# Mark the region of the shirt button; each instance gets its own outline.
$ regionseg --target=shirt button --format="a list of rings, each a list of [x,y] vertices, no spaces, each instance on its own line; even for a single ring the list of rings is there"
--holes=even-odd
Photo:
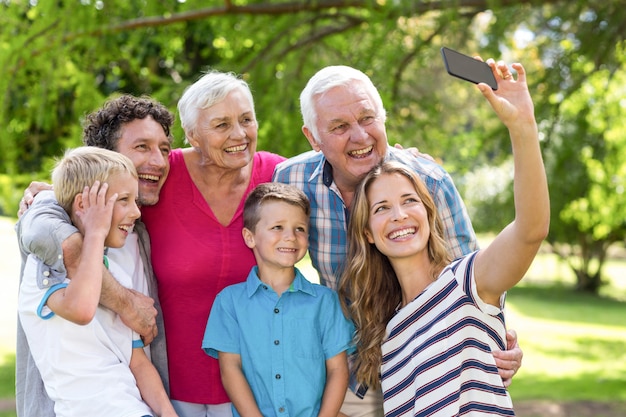
[[[280,378],[281,380],[281,375],[280,374],[276,374],[275,377],[275,379],[279,380]]]
[[[62,254],[59,254],[58,257],[58,259],[62,259]]]
[[[283,407],[281,407],[277,410],[281,413],[283,413],[285,410],[285,408]]]
[[[42,283],[45,287],[46,286],[49,284],[49,280],[47,279],[43,279]]]
[[[264,285],[261,287],[265,290],[266,290],[269,288],[265,285]]]
[[[275,308],[274,311],[274,313],[278,314],[280,311],[278,308]]]
[[[280,341],[278,340],[274,340],[274,345],[279,345],[280,343]]]
[[[43,274],[44,276],[48,277],[50,274],[50,272],[48,271],[44,271]]]

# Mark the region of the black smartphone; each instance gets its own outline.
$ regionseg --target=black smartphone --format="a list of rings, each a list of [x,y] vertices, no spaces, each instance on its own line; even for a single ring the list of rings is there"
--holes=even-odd
[[[490,86],[494,90],[498,90],[497,82],[491,68],[484,62],[475,59],[469,56],[445,47],[441,47],[441,53],[446,69],[449,74],[458,78],[477,84],[481,82],[485,83]]]

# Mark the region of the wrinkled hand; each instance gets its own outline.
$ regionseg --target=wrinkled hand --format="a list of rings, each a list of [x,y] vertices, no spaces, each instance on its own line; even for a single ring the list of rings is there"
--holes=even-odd
[[[156,336],[158,332],[156,322],[157,311],[153,304],[155,300],[135,290],[129,289],[130,297],[128,305],[124,312],[120,314],[120,317],[127,326],[140,335],[145,346],[150,344]]]
[[[413,147],[405,148],[400,144],[397,143],[393,146],[397,149],[403,150],[415,157],[422,157],[430,160],[434,162],[436,162],[436,161],[431,155],[424,153],[420,152],[418,148],[417,147]]]
[[[523,353],[518,344],[517,335],[514,330],[508,330],[506,334],[507,344],[507,351],[493,351],[492,353],[496,361],[499,373],[503,381],[505,387],[510,386],[513,377],[522,365],[522,361]]]
[[[17,215],[19,219],[33,202],[34,198],[39,192],[47,190],[53,190],[53,185],[44,182],[34,181],[24,190],[23,196],[19,203],[19,207]]]

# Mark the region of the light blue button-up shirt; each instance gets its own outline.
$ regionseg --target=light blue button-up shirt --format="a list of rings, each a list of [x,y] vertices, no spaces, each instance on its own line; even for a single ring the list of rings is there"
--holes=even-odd
[[[325,361],[350,348],[354,326],[343,314],[336,292],[326,287],[310,283],[296,268],[296,275],[291,287],[280,296],[258,278],[258,268],[254,266],[245,282],[227,287],[218,294],[211,310],[202,345],[206,353],[217,359],[218,351],[240,354],[242,363],[242,369],[261,412],[265,416],[318,416],[326,380]],[[233,406],[233,415],[239,416]]]

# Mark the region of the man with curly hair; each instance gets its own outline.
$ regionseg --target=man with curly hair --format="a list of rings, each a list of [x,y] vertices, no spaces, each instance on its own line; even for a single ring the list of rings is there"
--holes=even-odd
[[[173,114],[163,105],[149,98],[123,95],[107,102],[102,108],[85,118],[83,141],[86,146],[95,146],[119,152],[130,158],[138,171],[139,192],[138,205],[152,205],[158,202],[160,190],[169,172],[168,156],[171,150],[172,137],[170,131],[174,118]],[[127,273],[133,277],[133,289],[123,287],[104,267],[102,292],[100,303],[119,314],[126,325],[141,335],[145,345],[151,344],[151,356],[167,391],[168,387],[165,338],[158,299],[156,283],[150,262],[150,245],[148,235],[143,224],[137,221],[134,231],[128,238],[123,248],[109,250],[108,256],[116,258],[117,263],[127,268]],[[18,213],[21,217],[16,226],[18,241],[23,261],[30,252],[37,255],[62,276],[71,276],[76,267],[82,244],[82,236],[72,225],[64,211],[56,202],[50,185],[40,182],[33,182],[26,191]],[[33,361],[23,330],[18,320],[16,356],[16,403],[17,415],[21,417],[54,417],[53,404],[45,392],[40,374]],[[53,284],[51,278],[46,285]]]

